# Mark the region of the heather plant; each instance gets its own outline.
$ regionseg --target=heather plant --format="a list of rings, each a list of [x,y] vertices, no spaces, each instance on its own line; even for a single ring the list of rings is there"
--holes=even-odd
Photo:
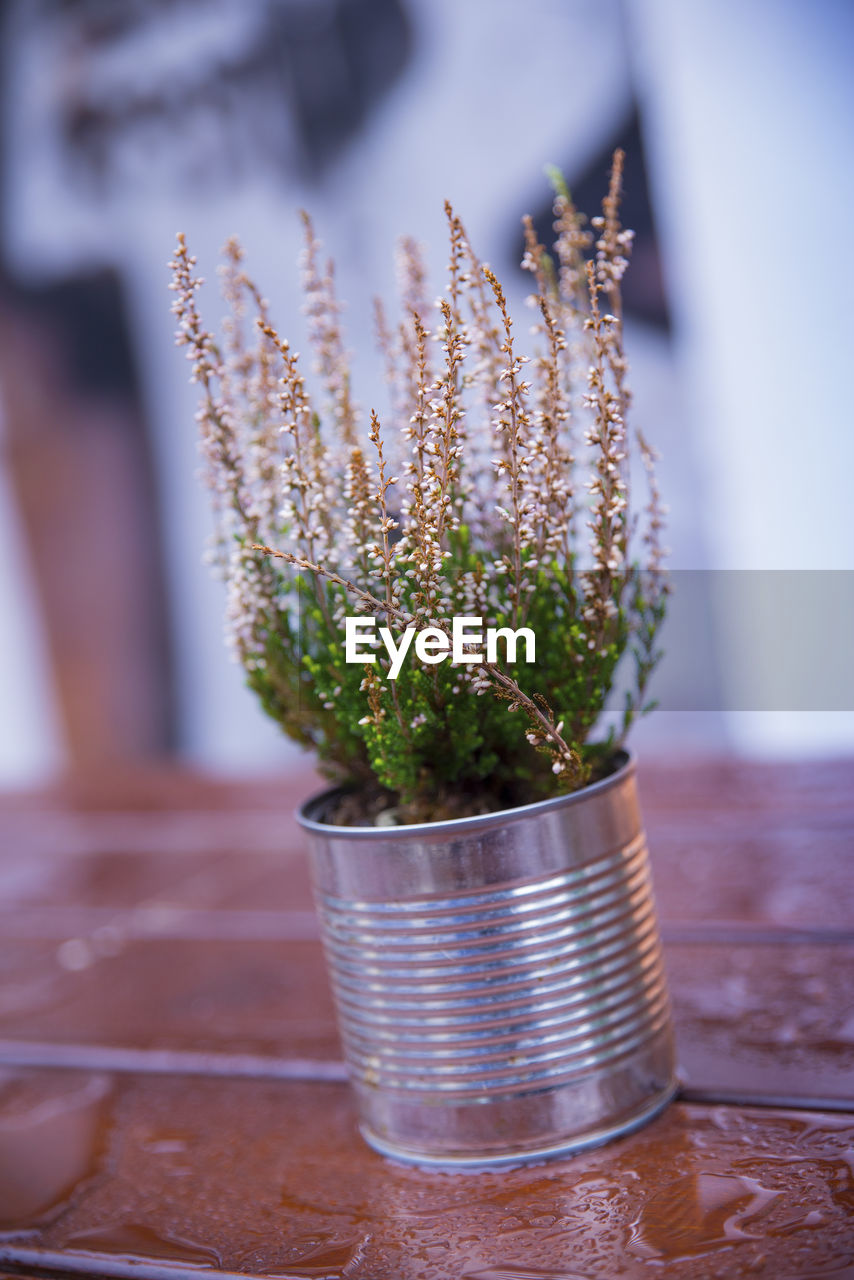
[[[401,319],[392,327],[378,302],[375,320],[390,405],[389,415],[362,414],[353,395],[332,263],[324,263],[310,218],[304,213],[303,287],[316,390],[309,390],[300,358],[271,321],[268,303],[245,271],[243,250],[234,239],[226,243],[221,276],[229,311],[219,338],[204,328],[198,306],[196,264],[180,235],[172,266],[178,334],[201,389],[200,444],[217,517],[214,556],[228,583],[227,638],[265,710],[333,776],[359,785],[365,811],[393,804],[399,821],[428,820],[504,807],[579,788],[603,771],[645,703],[666,596],[660,539],[662,514],[650,447],[626,425],[631,402],[623,343],[621,285],[633,238],[619,221],[622,155],[617,151],[601,215],[588,224],[555,174],[554,245],[548,252],[525,217],[523,266],[533,281],[535,352],[529,357],[517,339],[502,284],[475,253],[459,215],[445,204],[451,250],[445,295],[431,305],[419,246],[405,239],[399,252]],[[370,660],[347,662],[346,618],[368,617],[398,637],[411,627],[437,650],[450,643],[454,617],[478,618],[486,628],[528,629],[537,639],[533,662],[522,645],[464,651],[465,661],[421,661],[411,652],[397,673],[377,636]],[[592,738],[624,657],[632,671],[615,723]],[[630,505],[632,452],[645,467],[649,495],[639,514]]]

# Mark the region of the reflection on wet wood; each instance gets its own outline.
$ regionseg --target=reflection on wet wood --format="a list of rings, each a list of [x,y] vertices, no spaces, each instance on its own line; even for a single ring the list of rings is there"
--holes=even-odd
[[[170,1277],[199,1274],[493,1280],[626,1276],[833,1278],[854,1265],[854,1007],[851,994],[854,766],[795,766],[771,783],[767,770],[721,763],[706,773],[685,768],[644,773],[644,793],[687,1097],[641,1132],[595,1152],[536,1168],[455,1177],[389,1165],[360,1142],[346,1087],[293,805],[314,783],[218,788],[201,779],[129,774],[111,800],[91,789],[0,801],[0,1270],[9,1274]]]

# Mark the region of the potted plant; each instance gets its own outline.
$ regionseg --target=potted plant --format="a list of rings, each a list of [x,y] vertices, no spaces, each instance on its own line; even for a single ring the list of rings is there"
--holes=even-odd
[[[311,221],[303,214],[305,311],[322,400],[309,393],[299,357],[274,326],[235,241],[227,243],[222,277],[230,312],[220,341],[204,328],[197,304],[198,277],[182,236],[172,264],[178,333],[201,389],[201,443],[218,518],[215,556],[228,582],[228,639],[262,705],[293,739],[312,749],[338,786],[303,805],[322,931],[346,1056],[367,1141],[387,1154],[423,1164],[498,1164],[578,1149],[631,1129],[662,1107],[675,1091],[668,1002],[631,759],[621,744],[644,703],[666,597],[660,540],[662,517],[651,448],[626,426],[629,402],[620,292],[633,238],[619,221],[622,154],[617,152],[601,215],[588,226],[558,176],[555,183],[555,244],[548,254],[526,217],[524,267],[532,276],[538,351],[530,360],[517,340],[501,283],[476,256],[459,216],[446,204],[451,258],[445,297],[430,306],[418,246],[405,240],[401,249],[402,320],[392,331],[379,304],[375,322],[389,390],[391,427],[356,409],[330,265],[323,265]],[[598,728],[621,661],[633,670],[617,725]],[[632,452],[647,470],[648,498],[640,515],[630,506]]]

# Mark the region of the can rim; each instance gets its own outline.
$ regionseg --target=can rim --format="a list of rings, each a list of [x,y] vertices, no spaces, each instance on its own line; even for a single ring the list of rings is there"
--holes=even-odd
[[[393,826],[349,826],[325,822],[317,816],[335,797],[353,792],[354,788],[343,786],[329,788],[309,798],[296,811],[296,818],[303,829],[326,837],[368,839],[397,843],[405,839],[487,830],[575,805],[605,793],[633,776],[636,770],[636,755],[628,749],[620,748],[614,758],[622,761],[613,772],[605,777],[574,792],[485,814],[452,819]]]
[[[417,1151],[395,1143],[373,1132],[367,1123],[360,1123],[359,1129],[366,1142],[375,1150],[398,1163],[451,1174],[489,1172],[493,1170],[517,1168],[558,1158],[566,1158],[601,1146],[617,1138],[629,1135],[644,1126],[661,1113],[680,1092],[681,1083],[675,1073],[665,1086],[631,1114],[612,1123],[604,1123],[592,1129],[536,1146],[521,1146],[499,1152],[454,1152],[447,1154]]]

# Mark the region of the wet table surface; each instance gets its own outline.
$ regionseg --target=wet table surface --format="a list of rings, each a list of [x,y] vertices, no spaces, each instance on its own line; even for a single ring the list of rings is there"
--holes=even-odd
[[[854,1279],[854,762],[775,767],[718,761],[641,768],[641,791],[673,997],[682,1091],[665,1113],[639,1132],[588,1154],[512,1171],[450,1175],[393,1165],[361,1143],[345,1079],[312,908],[303,841],[291,810],[318,783],[305,773],[266,784],[222,785],[175,773],[148,773],[0,799],[0,1275],[167,1278],[223,1274],[380,1280],[583,1280],[617,1277]]]

